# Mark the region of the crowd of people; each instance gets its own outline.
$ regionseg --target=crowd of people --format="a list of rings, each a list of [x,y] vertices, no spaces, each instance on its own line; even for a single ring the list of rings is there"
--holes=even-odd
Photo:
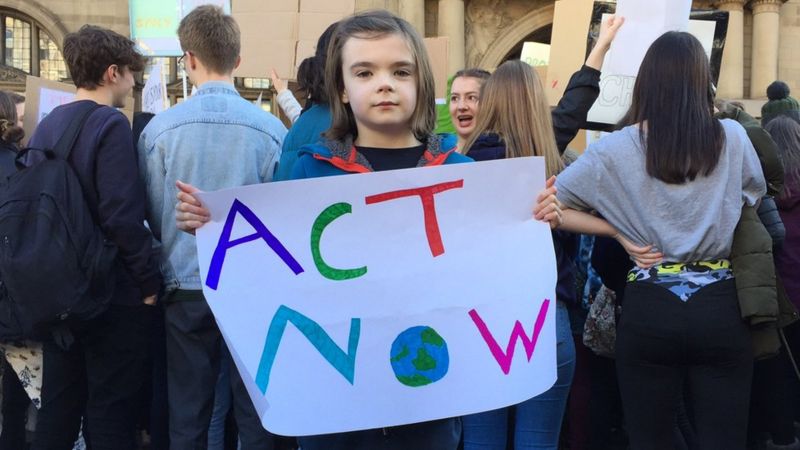
[[[405,21],[386,11],[363,11],[331,25],[320,37],[314,55],[301,63],[297,80],[306,100],[301,106],[276,73],[272,76],[280,104],[292,123],[290,128],[236,93],[232,76],[240,61],[240,32],[234,19],[215,6],[199,6],[181,21],[177,31],[183,53],[180,61],[197,92],[159,115],[137,114],[132,127],[120,111],[145,63],[132,41],[110,30],[88,25],[65,38],[63,54],[78,93],[74,102],[54,108],[37,126],[27,146],[52,149],[77,117],[89,111],[67,160],[80,182],[93,219],[118,250],[113,272],[113,296],[102,315],[69,326],[69,342],[49,336],[0,344],[4,354],[1,449],[27,449],[26,428],[33,429],[31,449],[72,449],[79,437],[92,449],[134,449],[145,429],[152,449],[466,449],[731,449],[800,449],[796,428],[800,376],[793,351],[800,348],[796,309],[800,305],[800,164],[800,107],[784,82],[773,82],[759,123],[738,104],[715,98],[708,60],[700,42],[687,32],[667,32],[652,43],[641,64],[628,112],[615,130],[579,154],[569,148],[598,96],[603,59],[624,19],[607,17],[583,67],[572,76],[557,107],[549,107],[538,73],[522,61],[507,61],[492,72],[469,67],[454,74],[448,93],[453,133],[438,133],[432,70],[421,36]],[[389,428],[294,438],[276,436],[264,429],[202,292],[194,234],[210,217],[194,193],[252,184],[528,156],[543,156],[548,179],[542,192],[531,194],[534,219],[550,223],[558,271],[556,290],[557,380],[549,390],[525,402],[495,411]],[[23,97],[0,92],[0,170],[5,181],[29,161],[19,157]],[[35,428],[26,423],[31,403],[37,410]]]

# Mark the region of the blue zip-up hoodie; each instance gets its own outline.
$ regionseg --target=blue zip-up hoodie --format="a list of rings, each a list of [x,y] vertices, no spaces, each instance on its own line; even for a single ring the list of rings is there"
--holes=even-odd
[[[365,157],[356,151],[352,137],[348,136],[344,141],[326,140],[320,143],[303,146],[299,152],[299,158],[292,171],[291,179],[302,179],[345,174],[350,173],[365,173],[374,171],[372,167]],[[415,167],[423,167],[457,163],[472,162],[472,159],[455,152],[457,140],[454,135],[439,135],[431,134],[427,140],[427,148]]]

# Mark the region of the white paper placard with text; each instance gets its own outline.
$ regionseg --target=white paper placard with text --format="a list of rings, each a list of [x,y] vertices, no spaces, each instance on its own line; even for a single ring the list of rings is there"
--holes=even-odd
[[[547,390],[556,381],[555,286],[558,273],[549,225],[531,218],[536,195],[544,186],[544,160],[537,157],[271,183],[200,194],[203,202],[211,211],[211,221],[197,231],[198,254],[203,290],[266,429],[278,434],[300,436],[393,426],[481,412],[519,403]]]

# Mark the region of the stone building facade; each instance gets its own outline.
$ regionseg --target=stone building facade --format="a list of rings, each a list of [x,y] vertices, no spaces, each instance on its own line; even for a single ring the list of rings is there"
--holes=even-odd
[[[385,8],[405,17],[426,36],[447,36],[450,40],[449,72],[468,66],[493,68],[512,56],[526,39],[549,43],[555,0],[356,0],[356,9]],[[694,0],[694,8],[726,10],[730,12],[729,27],[718,89],[721,96],[737,99],[764,99],[766,86],[775,79],[785,80],[795,93],[800,96],[800,0]],[[54,46],[60,49],[65,35],[88,22],[107,27],[123,34],[129,33],[127,0],[0,0],[0,15],[5,37],[0,65],[0,88],[24,91],[24,73],[54,77],[60,72],[43,71],[44,63],[37,62],[44,54],[50,58],[48,68],[57,64],[60,57]],[[20,69],[18,62],[7,55],[9,17],[32,23],[30,41],[31,62],[26,70]],[[254,98],[267,85],[251,79],[247,86],[240,82],[243,91]],[[172,86],[171,94],[180,96],[179,88]],[[174,79],[176,64],[171,64]]]

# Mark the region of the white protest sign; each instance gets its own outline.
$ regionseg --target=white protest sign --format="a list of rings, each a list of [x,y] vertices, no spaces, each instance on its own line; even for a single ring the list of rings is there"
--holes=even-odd
[[[537,42],[524,42],[521,53],[520,60],[533,67],[542,66],[548,66],[549,64],[551,45]]]
[[[164,66],[163,61],[160,61],[153,65],[149,73],[148,79],[142,91],[142,111],[157,114],[169,107],[169,103],[167,95],[165,74],[163,68]]]
[[[628,110],[631,104],[631,96],[640,65],[648,48],[659,36],[668,31],[688,31],[691,0],[653,0],[645,2],[638,0],[618,0],[616,7],[616,15],[625,18],[625,23],[619,30],[604,60],[600,84],[601,94],[588,113],[587,120],[591,122],[613,124],[618,122]]]
[[[35,119],[37,124],[48,114],[57,107],[72,102],[74,99],[76,94],[74,92],[70,92],[47,88],[42,88],[39,92],[38,117]]]
[[[709,59],[711,58],[712,49],[714,42],[714,38],[717,22],[710,20],[690,20],[688,26],[688,32],[695,36],[701,43],[706,54]]]
[[[556,265],[549,226],[532,218],[533,200],[544,184],[544,161],[537,157],[292,181],[256,185],[200,194],[212,219],[197,232],[199,266],[205,295],[265,427],[274,433],[297,436],[330,433],[400,425],[486,411],[522,402],[550,388],[556,379],[555,295]]]

